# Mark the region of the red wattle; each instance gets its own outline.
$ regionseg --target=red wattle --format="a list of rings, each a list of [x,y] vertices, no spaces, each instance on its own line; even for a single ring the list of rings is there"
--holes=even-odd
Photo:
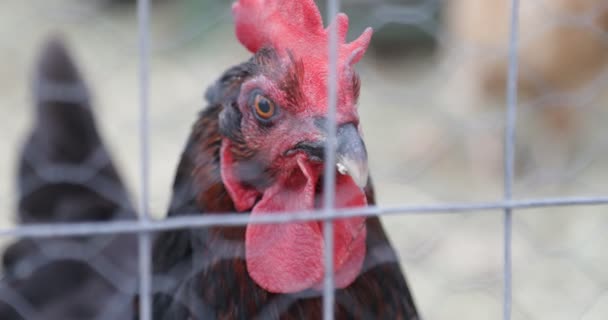
[[[334,222],[334,269],[336,272],[334,281],[337,288],[343,288],[349,285],[357,276],[361,268],[365,255],[365,241],[366,237],[365,218],[361,217],[356,217],[345,219],[336,219]],[[350,176],[336,175],[336,197],[335,204],[337,208],[358,207],[367,205],[367,201],[363,192],[354,182]],[[322,280],[321,280],[317,287],[322,287]]]
[[[249,274],[256,283],[268,291],[278,293],[289,293],[317,287],[323,282],[324,268],[323,256],[324,246],[321,224],[317,222],[300,222],[296,223],[264,225],[248,225],[246,232],[246,261]],[[265,214],[282,214],[276,212],[309,210],[314,208],[315,198],[315,186],[319,177],[318,168],[314,169],[304,159],[298,159],[299,167],[284,179],[280,179],[263,193],[262,199],[253,207],[252,215],[257,216]],[[365,256],[365,218],[352,218],[335,220],[334,247],[335,287],[343,288],[352,283],[359,273]],[[366,202],[365,196],[361,189],[356,186],[349,176],[337,176],[336,207],[365,206]]]
[[[246,258],[248,270],[250,275],[258,285],[271,292],[293,292],[303,290],[314,285],[322,274],[322,264],[323,240],[317,222],[302,222],[298,223],[259,225],[249,225],[246,230]],[[265,191],[263,197],[254,207],[251,214],[256,216],[284,211],[290,211],[305,210],[314,207],[314,178],[309,175],[313,172],[296,170],[282,183],[277,183]]]

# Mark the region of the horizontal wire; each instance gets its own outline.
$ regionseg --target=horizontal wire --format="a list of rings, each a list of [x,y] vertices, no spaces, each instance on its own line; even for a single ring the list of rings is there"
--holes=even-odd
[[[575,206],[608,205],[608,197],[568,197],[566,198],[547,198],[489,202],[436,204],[426,205],[416,205],[385,207],[372,206],[359,208],[337,209],[333,212],[327,212],[323,210],[313,210],[255,216],[239,213],[193,213],[187,216],[171,217],[161,220],[139,221],[135,220],[71,223],[52,223],[23,225],[5,228],[0,228],[0,237],[5,236],[37,238],[63,236],[80,236],[102,234],[107,234],[153,232],[216,226],[241,226],[249,224],[265,224],[298,222],[329,219],[336,219],[360,216],[364,217],[402,214],[463,213],[472,213],[490,210],[547,208],[552,207]]]

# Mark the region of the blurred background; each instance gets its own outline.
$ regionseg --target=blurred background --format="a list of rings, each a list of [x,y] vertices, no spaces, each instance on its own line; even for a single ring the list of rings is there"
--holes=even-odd
[[[360,111],[380,206],[501,200],[503,192],[503,142],[510,1],[501,0],[343,0],[341,9],[351,17],[350,40],[370,26],[376,29],[371,48],[358,66],[362,81]],[[517,123],[515,199],[606,195],[608,183],[608,33],[608,2],[600,0],[521,0],[519,103]],[[105,143],[109,146],[134,199],[138,196],[140,164],[138,129],[138,45],[135,0],[4,0],[0,5],[0,133],[2,137],[0,171],[0,219],[2,227],[12,226],[16,197],[15,175],[18,156],[32,120],[31,76],[37,53],[48,36],[59,33],[65,37],[94,95],[94,109]],[[159,219],[165,215],[176,165],[197,112],[204,108],[203,91],[226,69],[250,57],[233,35],[229,1],[152,0],[151,27],[152,37],[150,107],[152,211]],[[608,311],[608,208],[584,206],[515,211],[513,231],[513,319],[607,319]],[[382,218],[400,257],[421,313],[425,319],[499,319],[502,315],[503,216],[501,211],[454,214],[412,214]]]

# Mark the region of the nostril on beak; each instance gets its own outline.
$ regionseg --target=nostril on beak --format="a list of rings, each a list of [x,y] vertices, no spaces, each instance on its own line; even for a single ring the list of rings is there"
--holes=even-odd
[[[297,144],[292,148],[285,153],[286,157],[292,155],[298,152],[303,152],[308,155],[310,160],[315,161],[322,162],[324,159],[324,141],[302,141]]]

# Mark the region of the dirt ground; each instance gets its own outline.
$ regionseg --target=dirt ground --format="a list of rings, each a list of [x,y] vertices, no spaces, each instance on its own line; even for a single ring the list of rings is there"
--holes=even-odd
[[[358,67],[363,81],[360,111],[380,205],[388,206],[500,200],[503,192],[501,157],[504,119],[504,101],[474,113],[459,113],[458,98],[444,98],[464,64],[443,60],[437,55],[418,55],[385,61],[370,53]],[[3,228],[11,225],[16,200],[15,179],[16,158],[31,122],[32,110],[29,81],[37,52],[46,37],[54,31],[64,34],[94,94],[94,108],[104,140],[111,149],[135,200],[138,196],[140,164],[138,128],[137,32],[133,9],[110,9],[95,1],[58,0],[54,1],[4,0],[0,6],[0,134],[2,138],[0,169],[0,221]],[[608,314],[608,215],[604,206],[524,210],[515,212],[513,230],[513,319],[605,319]],[[425,319],[498,319],[502,318],[503,216],[501,211],[451,214],[410,214],[382,218],[397,249],[420,310]],[[233,37],[227,2],[217,11],[200,20],[184,19],[185,8],[177,1],[155,5],[152,17],[153,48],[150,73],[151,207],[155,216],[162,217],[166,209],[175,168],[196,113],[204,107],[203,91],[224,69],[246,59],[248,54]],[[557,169],[548,168],[541,159],[531,160],[519,156],[514,195],[518,198],[606,195],[607,164],[605,115],[594,110],[606,104],[595,100],[583,111],[593,115],[586,125],[588,136],[569,162]],[[543,138],[535,126],[534,116],[525,109],[518,116],[518,152],[543,147]],[[474,149],[484,156],[475,158],[470,151],[471,140],[480,145]],[[479,159],[497,163],[483,164]]]

